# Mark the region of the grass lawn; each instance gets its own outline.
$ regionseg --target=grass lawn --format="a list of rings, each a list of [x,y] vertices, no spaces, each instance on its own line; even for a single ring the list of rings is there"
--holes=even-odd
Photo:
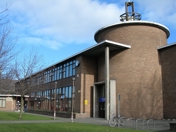
[[[86,124],[76,123],[67,123],[60,122],[56,123],[48,123],[30,124],[0,124],[0,132],[146,132],[146,131],[130,129],[121,129],[116,127],[114,128],[107,126],[102,126]]]
[[[22,115],[22,119],[19,119],[19,112],[8,112],[0,111],[0,120],[53,120],[53,118],[48,118],[46,117],[33,115],[24,113]]]
[[[0,132],[146,132],[141,130],[127,129],[121,129],[116,127],[114,128],[108,126],[104,126],[85,124],[81,123],[61,122],[56,122],[52,123],[26,123],[18,124],[0,124]],[[18,122],[19,118],[19,113],[17,112],[4,112],[0,111],[0,120],[10,120],[17,120]],[[23,113],[22,119],[19,120],[53,120],[53,118],[49,118],[41,116],[39,116]]]

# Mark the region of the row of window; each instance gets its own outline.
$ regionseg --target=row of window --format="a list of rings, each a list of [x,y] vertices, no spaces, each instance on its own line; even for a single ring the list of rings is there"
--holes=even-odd
[[[64,111],[66,112],[71,111],[71,103],[72,103],[71,99],[66,99],[66,98],[62,100],[57,99],[56,101],[56,105],[54,108],[54,101],[51,101],[49,104],[49,100],[41,101],[30,101],[28,109],[29,107],[29,109],[33,109],[48,110],[54,110],[55,107],[56,109],[56,111]]]
[[[37,75],[37,77],[33,78],[30,80],[29,79],[29,83],[31,83],[33,87],[34,86],[39,85],[44,83],[48,83],[49,82],[58,80],[69,77],[74,76],[75,76],[76,72],[76,68],[75,66],[76,60],[72,60],[74,61],[71,61],[61,65],[59,65],[52,69],[40,74],[41,75]]]
[[[56,67],[52,70],[50,70],[44,73],[44,83],[47,83],[53,81],[58,80],[72,76],[74,76],[76,74],[75,65],[75,60],[71,61],[62,65]],[[39,81],[40,83],[40,79],[41,79],[40,77]]]
[[[65,98],[72,98],[72,93],[76,90],[71,87],[73,86],[68,86],[66,87],[59,88],[47,90],[33,93],[31,93],[31,97],[36,97],[41,98],[39,97],[44,97],[48,99],[50,99],[54,98],[54,94],[56,89],[56,97],[60,99]]]

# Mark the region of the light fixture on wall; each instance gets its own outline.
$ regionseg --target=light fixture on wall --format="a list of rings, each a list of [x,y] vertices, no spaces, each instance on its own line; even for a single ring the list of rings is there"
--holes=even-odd
[[[80,64],[79,59],[78,61],[77,59],[75,63],[75,64],[77,68]]]

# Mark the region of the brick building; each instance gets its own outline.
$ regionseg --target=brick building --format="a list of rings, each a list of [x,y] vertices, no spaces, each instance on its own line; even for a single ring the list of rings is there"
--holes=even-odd
[[[16,94],[0,94],[0,111],[19,111],[21,106],[21,104],[20,100],[21,96]],[[28,97],[26,94],[24,97],[25,102],[24,100],[24,103],[27,103]]]
[[[140,14],[134,12],[133,2],[126,2],[126,13],[121,15],[121,22],[108,26],[102,28],[96,32],[94,37],[97,44],[47,68],[33,75],[33,79],[35,79],[35,84],[29,93],[28,108],[28,112],[33,112],[47,114],[53,114],[53,110],[56,109],[56,116],[69,116],[73,109],[75,118],[82,117],[98,117],[108,119],[114,114],[125,117],[140,118],[152,118],[156,119],[167,118],[176,118],[175,114],[169,115],[172,110],[174,113],[175,102],[174,98],[167,93],[173,90],[175,85],[174,72],[175,65],[173,57],[170,57],[171,52],[174,53],[175,46],[167,47],[167,38],[169,37],[170,33],[167,27],[158,23],[147,21],[140,21]],[[132,6],[132,12],[128,12],[128,6]],[[173,63],[171,65],[170,61],[171,59]],[[168,86],[172,81],[172,85]]]
[[[176,70],[175,72],[176,64],[176,60],[175,62],[176,54],[176,43],[171,43],[173,44],[163,46],[158,48],[158,51],[160,55],[160,63],[162,66],[162,79],[163,97],[163,114],[165,118],[174,119],[176,118],[176,84]]]

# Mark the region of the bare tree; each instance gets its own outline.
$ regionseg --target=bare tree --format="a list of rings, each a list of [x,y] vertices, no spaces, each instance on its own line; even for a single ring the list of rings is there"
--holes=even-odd
[[[35,72],[40,70],[42,68],[43,64],[42,60],[40,55],[39,55],[37,50],[33,50],[28,54],[30,55],[25,55],[21,60],[21,61],[18,59],[15,64],[14,70],[15,78],[17,79],[17,83],[16,84],[15,89],[21,96],[21,105],[20,114],[19,118],[22,118],[22,113],[24,105],[24,99],[23,101],[24,95],[28,94],[31,89],[37,84],[37,79],[35,73]]]
[[[13,56],[17,53],[14,53],[14,49],[16,41],[16,38],[14,37],[12,28],[10,26],[10,19],[6,16],[8,16],[7,12],[8,10],[8,6],[6,9],[1,12],[0,13],[0,68],[1,72],[7,68],[10,64],[11,60],[15,57]]]
[[[15,79],[14,81],[14,74],[12,73],[14,73],[12,68],[10,69],[9,69],[4,72],[2,73],[4,74],[0,74],[0,79],[1,77],[0,84],[0,93],[3,94],[15,94],[15,85],[14,85],[16,81]]]
[[[12,88],[14,88],[13,82],[14,82],[12,75],[12,71],[13,71],[11,67],[12,62],[16,54],[18,54],[18,53],[14,51],[15,44],[16,42],[16,38],[14,37],[12,28],[10,28],[10,19],[8,17],[8,8],[10,7],[6,7],[6,9],[0,12],[0,93],[6,93],[10,91],[12,92],[13,91]]]

